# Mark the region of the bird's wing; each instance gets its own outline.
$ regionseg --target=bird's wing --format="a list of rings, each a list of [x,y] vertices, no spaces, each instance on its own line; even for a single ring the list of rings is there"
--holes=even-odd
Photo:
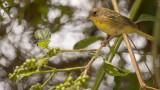
[[[134,28],[138,28],[136,24],[133,23],[135,22],[133,22],[128,18],[124,16],[123,16],[116,12],[112,10],[108,9],[109,10],[104,10],[104,16],[108,18],[117,22],[122,23],[128,25],[129,25]],[[107,8],[106,7],[106,9],[107,9]]]

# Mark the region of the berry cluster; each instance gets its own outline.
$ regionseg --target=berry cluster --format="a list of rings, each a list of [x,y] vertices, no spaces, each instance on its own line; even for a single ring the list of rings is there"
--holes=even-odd
[[[66,79],[64,84],[62,84],[62,83],[58,85],[54,88],[56,88],[56,90],[61,90],[74,89],[81,87],[86,88],[88,87],[88,85],[87,81],[89,80],[89,76],[86,75],[85,77],[83,76],[78,77],[74,82],[73,79],[73,78],[70,74]]]
[[[60,48],[58,47],[55,48],[51,49],[47,52],[48,57],[49,56],[50,57],[54,56],[58,54],[58,51],[60,51]]]
[[[16,69],[15,69],[13,74],[10,73],[9,76],[10,79],[16,81],[25,76],[22,74],[26,74],[25,73],[37,68],[36,60],[37,61],[35,58],[30,58],[32,59],[27,59],[26,62],[22,63],[24,64],[20,66],[16,66]]]
[[[78,77],[76,81],[77,82],[77,86],[78,85],[81,87],[87,88],[88,86],[87,80],[88,81],[89,80],[89,76],[87,74],[86,76],[82,76]]]

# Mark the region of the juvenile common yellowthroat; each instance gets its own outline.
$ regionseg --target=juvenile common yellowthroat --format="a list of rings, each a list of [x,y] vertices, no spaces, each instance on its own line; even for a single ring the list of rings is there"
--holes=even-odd
[[[148,40],[153,41],[155,38],[139,30],[138,29],[137,25],[128,18],[124,16],[123,16],[116,12],[107,8],[99,7],[98,8],[94,8],[90,11],[89,16],[90,19],[94,22],[98,29],[108,34],[109,35],[113,36],[114,35],[119,35],[125,33],[136,33],[147,38]]]

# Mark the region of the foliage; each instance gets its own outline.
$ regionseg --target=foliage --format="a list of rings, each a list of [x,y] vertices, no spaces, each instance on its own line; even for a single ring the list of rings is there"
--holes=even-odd
[[[51,37],[51,33],[45,30],[37,30],[34,35],[36,39],[40,42],[41,42],[45,40],[49,40]],[[45,43],[47,43],[46,41]]]
[[[142,15],[138,18],[138,20],[134,22],[137,23],[144,21],[160,21],[160,19],[155,17],[151,15],[144,14],[140,14]]]
[[[104,69],[107,74],[113,76],[127,76],[130,72],[131,71],[126,71],[122,69],[111,64],[110,62],[106,61],[105,62]],[[121,72],[117,72],[116,70],[117,69]],[[122,72],[124,73],[119,73]]]
[[[102,39],[101,37],[97,37],[91,36],[87,38],[86,38],[82,40],[81,40],[74,45],[74,49],[80,49],[84,48],[93,43],[99,40],[103,40]]]
[[[79,87],[87,88],[88,86],[87,80],[88,81],[89,80],[89,76],[87,75],[88,76],[83,76],[81,75],[74,81],[72,76],[71,75],[70,73],[65,80],[64,84],[62,84],[62,83],[57,85],[50,88],[49,90],[54,90],[52,89],[59,90],[78,90],[81,88]]]
[[[9,73],[9,78],[14,81],[18,83],[19,81],[25,77],[29,76],[33,74],[40,73],[45,73],[52,72],[56,73],[57,72],[68,71],[72,70],[85,69],[82,67],[75,67],[68,69],[69,68],[63,69],[58,69],[48,66],[48,62],[49,58],[58,54],[58,53],[67,52],[73,51],[74,53],[74,50],[61,50],[61,49],[57,47],[58,48],[48,48],[48,43],[49,45],[50,40],[47,40],[50,38],[46,38],[48,34],[45,33],[49,33],[48,32],[44,30],[39,30],[35,32],[35,36],[39,41],[38,46],[42,48],[43,49],[48,49],[48,51],[42,56],[38,58],[31,57],[31,58],[26,60],[21,66],[17,66],[15,70],[14,69],[14,73],[10,74]],[[76,90],[80,88],[81,87],[86,88],[88,87],[88,83],[85,81],[89,80],[89,75],[83,76],[83,72],[74,82],[73,80],[73,76],[72,78],[71,74],[67,77],[64,83],[65,84],[59,84],[55,86],[51,87],[51,89],[54,88],[56,88],[56,90],[69,89],[76,89]],[[107,75],[108,74],[114,76],[126,76],[129,72],[119,68],[106,61],[105,60],[106,65],[105,66]],[[93,42],[96,42],[94,41],[98,40],[102,38],[91,37],[84,40],[86,40],[85,42],[87,42],[87,40],[90,40]],[[37,84],[33,86],[32,85],[31,90],[32,90],[36,88],[42,89],[42,85],[38,84]],[[115,68],[125,73],[125,74],[120,73],[115,70],[114,68]],[[80,49],[76,51],[82,51],[81,49]],[[37,33],[39,31],[42,33]],[[89,50],[85,50],[83,51],[88,51]],[[90,41],[90,43],[88,45],[92,43]],[[97,40],[94,40],[95,39]],[[110,73],[111,72],[113,73]]]

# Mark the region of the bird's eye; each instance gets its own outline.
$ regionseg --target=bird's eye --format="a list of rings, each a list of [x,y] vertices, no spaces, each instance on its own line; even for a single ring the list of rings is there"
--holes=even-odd
[[[96,16],[97,12],[95,11],[94,10],[93,15]]]

